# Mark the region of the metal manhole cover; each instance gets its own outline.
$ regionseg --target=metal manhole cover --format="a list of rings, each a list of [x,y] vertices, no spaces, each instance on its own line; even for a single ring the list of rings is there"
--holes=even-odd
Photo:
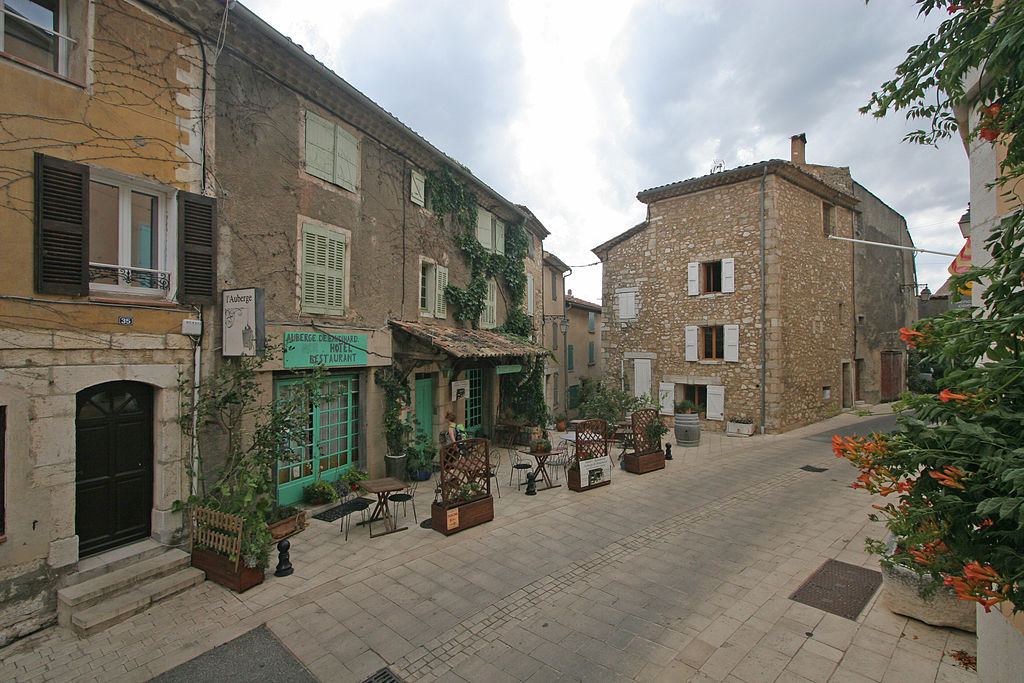
[[[383,668],[361,682],[364,683],[404,683],[404,681],[396,676],[389,668]]]
[[[799,469],[806,471],[811,472],[823,472],[827,471],[827,468],[822,468],[810,465],[805,465]]]
[[[855,565],[834,560],[828,560],[815,572],[789,597],[793,600],[854,621],[881,584],[882,577],[880,572]]]

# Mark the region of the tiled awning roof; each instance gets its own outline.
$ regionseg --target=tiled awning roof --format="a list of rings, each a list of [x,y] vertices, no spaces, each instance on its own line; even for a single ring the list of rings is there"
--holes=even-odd
[[[489,330],[465,329],[393,320],[390,323],[392,327],[408,334],[456,358],[492,358],[534,356],[541,356],[549,353],[547,349],[527,341],[520,341]]]

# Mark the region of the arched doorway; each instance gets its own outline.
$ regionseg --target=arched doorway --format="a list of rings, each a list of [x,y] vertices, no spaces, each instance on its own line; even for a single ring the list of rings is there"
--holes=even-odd
[[[152,390],[149,386],[134,382],[110,382],[83,390],[77,396],[76,425],[76,532],[79,537],[79,555],[83,557],[110,549],[149,536],[151,531],[151,512],[153,497],[153,437]]]

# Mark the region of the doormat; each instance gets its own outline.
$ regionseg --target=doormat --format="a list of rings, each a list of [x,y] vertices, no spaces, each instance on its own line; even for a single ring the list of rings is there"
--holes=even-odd
[[[854,565],[829,559],[815,572],[791,595],[790,599],[854,621],[882,583],[881,572]]]
[[[361,682],[362,683],[404,683],[403,679],[398,677],[388,668],[383,668]]]
[[[360,509],[366,509],[362,504],[370,505],[373,501],[366,498],[356,498],[329,509],[313,515],[313,518],[321,521],[332,522],[351,513]],[[356,502],[361,500],[362,503]]]
[[[806,465],[798,469],[810,472],[823,472],[827,471],[827,468],[822,468],[810,465]]]
[[[170,670],[150,680],[161,683],[192,683],[196,681],[240,682],[257,681],[285,681],[301,683],[316,683],[317,679],[282,645],[267,627],[263,625]]]

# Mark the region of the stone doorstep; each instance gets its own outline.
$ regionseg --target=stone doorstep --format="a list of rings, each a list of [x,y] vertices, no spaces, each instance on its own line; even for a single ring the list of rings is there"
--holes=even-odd
[[[103,553],[79,560],[77,571],[66,578],[62,586],[69,586],[85,582],[96,577],[130,565],[134,563],[160,555],[167,551],[167,547],[151,538],[147,538]]]
[[[153,603],[197,585],[205,580],[205,573],[198,569],[187,567],[174,573],[152,580],[126,592],[121,593],[110,599],[83,610],[75,611],[70,620],[70,627],[81,636],[87,636],[109,627],[145,610]]]
[[[58,605],[70,608],[82,609],[96,604],[103,599],[132,588],[141,582],[167,575],[189,565],[190,555],[178,549],[171,549],[157,556],[145,559],[85,581],[58,590]]]

